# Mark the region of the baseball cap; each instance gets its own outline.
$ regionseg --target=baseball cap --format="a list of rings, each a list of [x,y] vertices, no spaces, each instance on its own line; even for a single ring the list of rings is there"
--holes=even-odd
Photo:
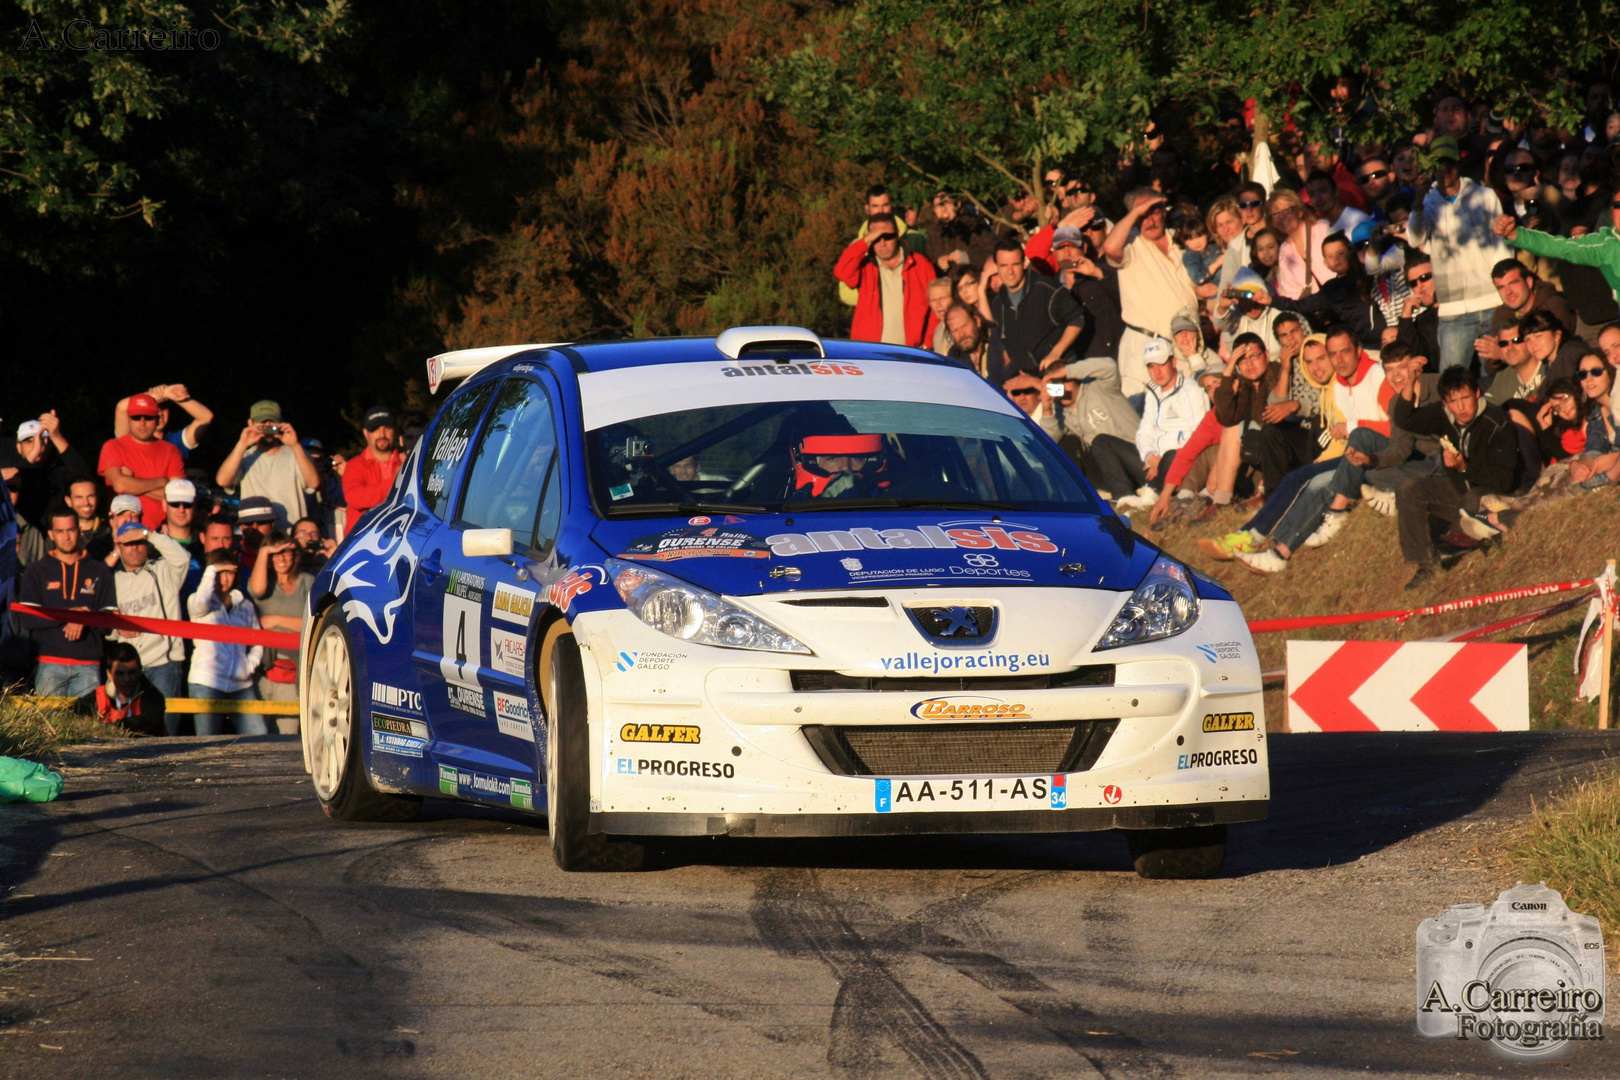
[[[164,492],[165,501],[169,503],[194,503],[196,499],[196,487],[191,481],[179,478],[169,480],[165,487]]]
[[[301,443],[305,450],[312,453],[321,454],[325,453],[324,446],[319,438],[309,437],[302,440]]]
[[[140,416],[157,416],[159,412],[158,402],[151,395],[144,393],[138,393],[133,395],[128,399],[127,414],[132,418]]]
[[[128,494],[122,494],[114,497],[111,502],[109,509],[109,514],[115,514],[123,512],[131,512],[139,514],[143,512],[142,500],[137,496]]]
[[[18,425],[16,436],[16,442],[22,442],[39,436],[44,429],[39,420],[27,420]]]
[[[1461,156],[1457,140],[1452,136],[1440,136],[1432,141],[1429,145],[1429,152],[1433,157],[1443,160],[1460,161]]]
[[[1201,330],[1197,322],[1184,314],[1176,316],[1172,321],[1171,328],[1173,335],[1186,331],[1192,332],[1202,337]]]
[[[277,401],[264,399],[251,404],[249,417],[252,422],[280,422],[282,418],[281,407]]]
[[[149,535],[148,531],[141,523],[132,521],[120,526],[116,533],[116,542],[123,543],[135,540],[145,540]]]
[[[1065,226],[1055,229],[1052,246],[1054,250],[1059,247],[1066,246],[1082,246],[1084,238],[1081,228],[1070,226]]]
[[[242,524],[252,524],[275,521],[274,509],[269,499],[262,496],[252,496],[241,499],[238,510],[238,522]]]
[[[1351,230],[1350,239],[1352,245],[1360,244],[1371,240],[1375,227],[1370,220],[1359,223]]]
[[[397,427],[397,423],[393,413],[386,405],[375,405],[369,409],[365,415],[362,426],[364,430],[369,432],[383,426]]]
[[[1173,347],[1171,343],[1162,338],[1155,337],[1150,339],[1142,348],[1142,357],[1145,365],[1161,364],[1173,359]]]

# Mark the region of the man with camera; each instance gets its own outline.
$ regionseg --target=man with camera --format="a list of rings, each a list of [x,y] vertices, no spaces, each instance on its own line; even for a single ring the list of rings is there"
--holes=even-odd
[[[279,404],[272,400],[261,400],[251,406],[249,419],[231,452],[219,467],[214,481],[221,488],[239,487],[241,497],[261,496],[269,500],[274,510],[276,527],[285,530],[308,513],[308,498],[319,486],[321,477],[299,441],[295,428],[283,419]]]
[[[169,480],[185,477],[184,464],[178,449],[158,435],[159,403],[149,394],[141,393],[130,396],[128,407],[129,429],[127,433],[109,440],[103,445],[97,468],[107,485],[117,495],[139,496],[142,507],[142,521],[149,529],[156,528],[166,519],[161,495]]]

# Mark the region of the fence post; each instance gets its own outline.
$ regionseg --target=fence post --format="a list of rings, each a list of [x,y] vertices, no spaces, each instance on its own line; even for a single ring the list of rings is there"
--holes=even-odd
[[[1612,606],[1605,602],[1602,614],[1602,638],[1598,726],[1600,730],[1607,730],[1610,726],[1611,671],[1613,652],[1614,618]],[[1607,559],[1606,564],[1606,574],[1613,582],[1616,566],[1616,559]]]

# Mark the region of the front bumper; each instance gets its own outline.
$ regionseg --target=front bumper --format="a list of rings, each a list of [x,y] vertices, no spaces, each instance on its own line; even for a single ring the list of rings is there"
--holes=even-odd
[[[625,610],[583,614],[573,622],[585,662],[592,751],[591,830],[622,835],[826,836],[1052,832],[1186,827],[1262,819],[1270,796],[1259,664],[1240,611],[1231,601],[1204,601],[1201,618],[1189,632],[1165,641],[1095,654],[1090,649],[1127,594],[1110,592],[1021,588],[995,591],[1003,628],[999,639],[981,650],[931,650],[899,611],[910,595],[897,590],[894,610],[793,608],[756,600],[755,610],[814,649],[815,656],[778,655],[696,646],[658,634]],[[996,799],[947,798],[944,792],[986,774],[943,773],[858,775],[833,771],[804,732],[816,726],[938,728],[916,710],[935,694],[920,690],[795,690],[794,669],[871,678],[882,685],[950,677],[968,680],[968,697],[994,699],[1013,713],[1005,723],[1103,722],[1113,729],[1100,754],[1077,771],[1042,775],[1029,768],[996,772]],[[978,692],[976,679],[1014,680],[1101,664],[1113,665],[1113,684]],[[939,604],[940,590],[917,593]]]

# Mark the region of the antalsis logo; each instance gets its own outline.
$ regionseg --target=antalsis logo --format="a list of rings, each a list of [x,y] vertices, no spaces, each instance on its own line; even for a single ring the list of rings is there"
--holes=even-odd
[[[774,534],[766,538],[774,555],[795,556],[856,550],[965,549],[1016,551],[1045,554],[1058,552],[1058,547],[1048,536],[1028,526],[994,522],[948,522],[941,525],[926,525],[915,528],[854,528],[842,530]]]
[[[762,376],[824,375],[839,375],[862,376],[865,372],[856,365],[823,362],[757,365],[727,365],[720,368],[721,374],[727,378]]]

